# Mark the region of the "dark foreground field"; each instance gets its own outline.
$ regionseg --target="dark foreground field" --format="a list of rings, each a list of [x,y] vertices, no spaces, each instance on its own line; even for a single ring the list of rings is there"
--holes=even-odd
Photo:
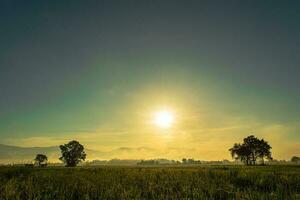
[[[212,166],[208,167],[108,167],[86,168],[52,168],[34,169],[18,167],[0,167],[0,199],[66,199],[157,199],[300,199],[300,167],[294,166],[273,166],[255,167],[233,166]]]

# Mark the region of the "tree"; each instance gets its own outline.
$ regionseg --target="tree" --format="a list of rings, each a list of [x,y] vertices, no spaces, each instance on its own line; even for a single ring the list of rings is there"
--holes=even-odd
[[[258,153],[257,157],[261,159],[262,164],[264,165],[264,158],[267,158],[269,160],[273,160],[271,153],[271,151],[270,151],[272,147],[263,139],[261,140],[260,141],[257,151],[257,155]]]
[[[291,162],[300,163],[300,157],[294,156],[291,158]]]
[[[70,141],[68,144],[60,145],[60,147],[62,155],[59,159],[65,163],[66,165],[66,167],[75,167],[81,160],[85,160],[86,156],[86,154],[84,151],[84,146],[82,145],[77,141],[73,140],[74,141]]]
[[[47,165],[47,161],[48,159],[46,155],[42,154],[37,154],[35,159],[34,159],[36,163],[37,163],[39,167],[46,166]]]
[[[243,162],[247,165],[251,164],[250,163],[250,160],[251,152],[249,148],[247,148],[245,144],[241,144],[235,143],[233,147],[230,149],[228,150],[231,152],[231,156],[237,160],[241,160]]]
[[[271,147],[265,140],[261,139],[261,140],[252,135],[247,137],[243,139],[243,144],[236,143],[233,147],[229,149],[233,158],[237,160],[241,160],[243,162],[247,165],[255,165],[257,160],[257,159],[261,159],[262,164],[264,164],[264,158],[266,158],[269,160],[273,159],[272,158],[271,153],[270,151]]]

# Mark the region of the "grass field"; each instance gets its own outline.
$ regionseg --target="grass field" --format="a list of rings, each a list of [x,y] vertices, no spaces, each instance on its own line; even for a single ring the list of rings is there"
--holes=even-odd
[[[96,167],[90,168],[86,167],[70,168],[57,167],[41,168],[7,167],[0,167],[0,199],[18,199],[22,200],[31,199],[114,199],[118,200],[121,199],[300,199],[300,166],[258,166],[254,167],[238,166],[209,166],[207,167]]]

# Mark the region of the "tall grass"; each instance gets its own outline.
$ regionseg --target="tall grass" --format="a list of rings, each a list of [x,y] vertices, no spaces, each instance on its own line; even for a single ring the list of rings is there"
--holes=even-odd
[[[19,167],[0,167],[0,199],[6,200],[15,199],[58,199],[114,199],[118,200],[123,199],[300,199],[300,167],[294,166],[279,166],[247,167],[241,166],[213,167],[127,167],[63,168],[61,167],[40,169],[36,168],[32,169]]]

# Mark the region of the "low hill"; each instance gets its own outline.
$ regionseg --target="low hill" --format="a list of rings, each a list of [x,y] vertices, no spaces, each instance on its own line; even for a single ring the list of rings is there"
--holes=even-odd
[[[58,159],[60,151],[58,146],[42,147],[22,147],[0,144],[0,163],[22,162],[26,162],[31,161],[34,159],[35,155],[39,153],[47,155],[49,159]]]

